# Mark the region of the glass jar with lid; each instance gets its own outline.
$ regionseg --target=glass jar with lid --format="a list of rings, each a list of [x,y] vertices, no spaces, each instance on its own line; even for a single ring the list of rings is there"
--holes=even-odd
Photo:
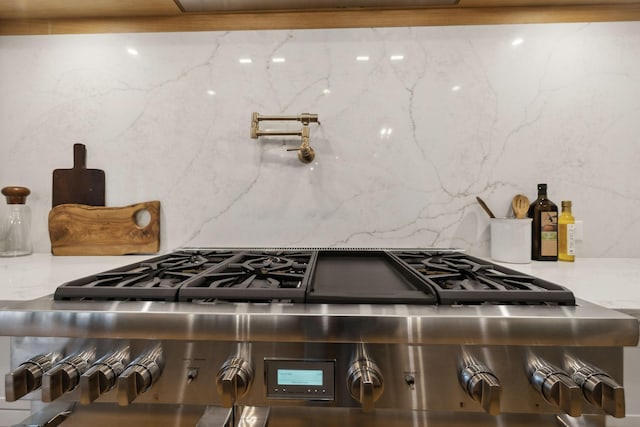
[[[29,206],[26,205],[26,199],[30,192],[29,188],[16,186],[3,187],[1,191],[6,198],[7,205],[0,212],[0,256],[4,257],[8,257],[28,255],[32,253],[31,230],[31,212]]]

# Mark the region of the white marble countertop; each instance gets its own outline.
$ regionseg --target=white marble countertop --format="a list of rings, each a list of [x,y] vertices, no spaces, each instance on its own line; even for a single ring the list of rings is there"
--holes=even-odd
[[[37,253],[32,255],[12,258],[0,258],[0,300],[28,300],[38,298],[54,292],[56,288],[64,282],[154,257],[150,255],[142,256],[57,256],[44,253]]]
[[[575,262],[539,262],[533,261],[529,264],[500,264],[502,265],[564,286],[573,291],[576,297],[603,306],[614,309],[635,310],[640,309],[640,258],[577,258]]]
[[[575,263],[553,262],[533,262],[529,264],[500,264],[513,269],[562,285],[572,290],[577,298],[589,301],[609,308],[629,310],[640,310],[640,258],[607,258],[603,259],[591,258],[578,258]],[[26,257],[10,258],[0,258],[0,300],[29,300],[53,293],[58,286],[67,281],[153,257],[151,256],[92,256],[82,257],[72,256],[64,257],[41,253],[37,253]]]

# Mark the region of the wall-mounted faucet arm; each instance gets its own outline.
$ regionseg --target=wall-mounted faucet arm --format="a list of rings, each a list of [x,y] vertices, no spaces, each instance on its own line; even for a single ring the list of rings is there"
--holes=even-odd
[[[312,123],[316,123],[320,124],[319,119],[317,114],[303,113],[296,115],[271,116],[265,115],[261,115],[255,111],[252,116],[252,121],[256,122],[256,124],[261,121],[298,121],[305,125]]]
[[[256,137],[265,136],[302,136],[302,131],[298,130],[299,131],[293,130],[261,130],[257,129],[256,132]]]
[[[302,113],[296,116],[265,116],[253,111],[251,123],[251,138],[256,139],[261,136],[297,136],[301,137],[301,144],[298,148],[288,149],[286,151],[298,151],[298,157],[301,162],[306,163],[310,163],[315,157],[315,153],[309,142],[310,135],[309,124],[314,123],[320,124],[317,114]],[[259,127],[259,121],[300,121],[303,127],[299,130],[261,130]]]

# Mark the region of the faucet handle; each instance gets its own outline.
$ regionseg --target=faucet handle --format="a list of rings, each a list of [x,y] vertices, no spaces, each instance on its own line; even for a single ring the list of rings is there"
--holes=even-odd
[[[290,148],[286,151],[298,151],[298,156],[299,160],[303,163],[309,163],[313,161],[315,157],[315,153],[314,149],[310,146],[309,139],[310,134],[309,127],[305,124],[302,128],[300,133],[302,138],[301,145],[297,148]]]
[[[313,161],[315,157],[315,152],[313,148],[307,145],[308,146],[302,146],[297,148],[287,149],[287,151],[297,151],[299,160],[303,163],[309,163]]]

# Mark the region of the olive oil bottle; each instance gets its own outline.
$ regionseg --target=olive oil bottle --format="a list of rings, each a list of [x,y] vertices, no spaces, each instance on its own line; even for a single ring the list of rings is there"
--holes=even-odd
[[[531,255],[531,260],[548,261],[558,261],[558,208],[547,196],[547,184],[538,184],[538,197],[530,206],[528,212],[528,217],[532,218]]]
[[[572,213],[572,201],[561,201],[562,211],[558,221],[558,260],[572,262],[575,260],[575,219]]]

